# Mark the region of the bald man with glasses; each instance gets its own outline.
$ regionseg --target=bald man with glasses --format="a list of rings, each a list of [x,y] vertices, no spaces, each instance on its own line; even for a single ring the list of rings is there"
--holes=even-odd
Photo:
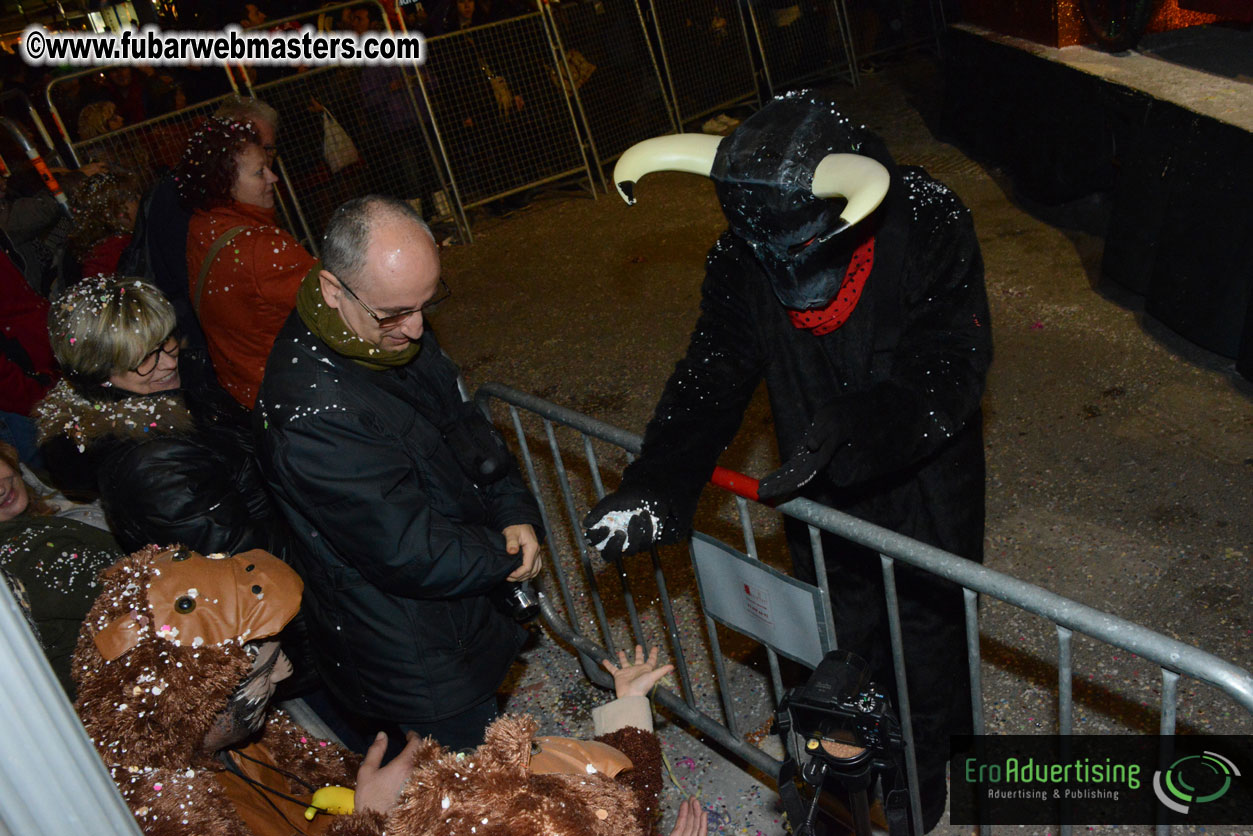
[[[369,196],[345,203],[331,216],[322,245],[322,270],[309,273],[297,297],[297,307],[276,339],[253,417],[262,468],[300,544],[294,564],[306,582],[306,608],[324,682],[343,707],[363,718],[432,736],[452,750],[476,746],[497,710],[496,694],[526,635],[501,599],[540,571],[540,514],[500,436],[472,404],[462,403],[456,383],[457,370],[426,327],[426,315],[452,293],[440,275],[439,251],[428,228],[409,205],[389,197]]]

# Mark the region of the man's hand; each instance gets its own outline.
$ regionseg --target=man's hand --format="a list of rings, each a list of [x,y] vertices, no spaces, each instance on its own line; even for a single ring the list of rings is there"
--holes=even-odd
[[[680,805],[675,826],[671,832],[670,836],[705,836],[708,832],[708,816],[696,797],[688,797]]]
[[[664,676],[675,669],[672,663],[657,668],[658,650],[656,646],[652,647],[646,659],[641,645],[636,645],[634,664],[629,663],[626,651],[618,651],[619,665],[614,665],[610,660],[605,660],[601,663],[613,676],[617,698],[633,696],[647,696],[655,684]]]
[[[408,742],[403,750],[386,766],[381,766],[388,742],[387,735],[381,731],[369,748],[358,771],[354,802],[354,812],[373,811],[387,815],[396,804],[400,793],[412,773],[420,738],[415,732],[409,731],[407,735]]]
[[[634,490],[621,490],[602,498],[583,521],[587,542],[601,553],[605,560],[615,562],[625,555],[631,555],[646,549],[661,537],[663,523],[670,515],[665,503],[644,491]]]
[[[511,556],[521,552],[523,564],[505,579],[511,582],[521,582],[533,579],[542,570],[542,559],[539,554],[540,545],[534,528],[528,524],[509,526],[502,530],[506,540],[506,550]]]

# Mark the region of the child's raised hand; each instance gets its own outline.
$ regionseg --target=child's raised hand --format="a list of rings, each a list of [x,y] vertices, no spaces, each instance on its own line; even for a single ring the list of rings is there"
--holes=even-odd
[[[629,663],[626,651],[618,651],[619,663],[617,666],[607,659],[602,664],[613,676],[617,698],[632,696],[646,696],[659,680],[675,668],[671,663],[657,668],[658,650],[656,646],[651,648],[646,659],[642,646],[636,644],[634,664]]]

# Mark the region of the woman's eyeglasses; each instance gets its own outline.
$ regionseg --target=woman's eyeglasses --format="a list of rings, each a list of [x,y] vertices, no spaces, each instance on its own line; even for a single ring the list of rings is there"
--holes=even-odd
[[[152,374],[156,368],[161,354],[165,354],[173,359],[177,359],[180,351],[179,341],[175,335],[171,334],[157,347],[145,355],[131,371],[141,376],[146,376]]]

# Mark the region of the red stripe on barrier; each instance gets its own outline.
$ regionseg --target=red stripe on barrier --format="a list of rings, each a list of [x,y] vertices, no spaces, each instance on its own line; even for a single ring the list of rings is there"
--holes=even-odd
[[[728,490],[740,496],[753,500],[758,502],[758,480],[716,465],[710,479],[710,483]]]

